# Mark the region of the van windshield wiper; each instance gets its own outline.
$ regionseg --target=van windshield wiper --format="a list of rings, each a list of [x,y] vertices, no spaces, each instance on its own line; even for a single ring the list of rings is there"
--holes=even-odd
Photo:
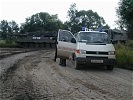
[[[89,42],[85,42],[88,43],[105,43],[101,41],[87,41]]]
[[[81,41],[83,40],[79,41],[78,42],[86,43],[86,41]]]
[[[95,41],[92,43],[103,43],[105,42],[99,41]]]
[[[94,42],[88,42],[85,44],[97,45],[106,45],[106,43],[102,42],[98,42],[100,41],[96,42],[98,41]]]

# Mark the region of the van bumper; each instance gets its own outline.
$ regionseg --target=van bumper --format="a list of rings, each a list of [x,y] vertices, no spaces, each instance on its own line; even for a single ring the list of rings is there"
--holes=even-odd
[[[115,59],[101,59],[103,58],[99,59],[95,59],[87,58],[78,57],[77,59],[76,57],[76,61],[80,64],[84,64],[95,65],[114,65],[116,61]]]

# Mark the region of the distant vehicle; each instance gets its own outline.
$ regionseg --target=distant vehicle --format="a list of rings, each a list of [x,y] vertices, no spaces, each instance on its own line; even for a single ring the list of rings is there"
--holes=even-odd
[[[23,34],[19,34],[17,35],[15,40],[21,47],[32,48],[44,48],[49,46],[50,47],[55,47],[55,42],[54,38],[57,37],[57,32],[30,32]]]
[[[127,36],[126,31],[122,30],[112,29],[103,29],[104,32],[108,33],[113,44],[114,43],[118,43],[118,42],[122,43],[126,43],[127,39]]]
[[[90,31],[81,31],[75,34],[75,37],[70,31],[64,30],[59,30],[57,40],[57,58],[64,59],[68,59],[72,58],[73,59],[75,63],[75,67],[76,69],[80,69],[81,65],[80,67],[81,64],[98,65],[106,65],[108,70],[113,70],[113,69],[115,62],[115,51],[114,47],[109,38],[107,33],[106,32]]]

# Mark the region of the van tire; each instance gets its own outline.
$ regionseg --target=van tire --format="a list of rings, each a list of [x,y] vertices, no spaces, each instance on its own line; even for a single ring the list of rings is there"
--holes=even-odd
[[[56,63],[57,55],[57,44],[55,50],[54,60]]]
[[[113,70],[114,66],[107,66],[107,70]]]
[[[75,54],[73,52],[72,56],[72,60],[75,61],[76,57],[75,59]]]
[[[66,59],[60,58],[60,63],[58,64],[64,67],[66,66]]]
[[[76,70],[80,70],[80,65],[75,59],[75,68]]]

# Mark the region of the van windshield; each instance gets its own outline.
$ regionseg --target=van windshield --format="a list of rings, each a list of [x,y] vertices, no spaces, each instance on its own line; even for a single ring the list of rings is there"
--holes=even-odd
[[[107,33],[93,32],[80,32],[78,35],[77,40],[78,42],[89,43],[110,43],[109,38]]]

